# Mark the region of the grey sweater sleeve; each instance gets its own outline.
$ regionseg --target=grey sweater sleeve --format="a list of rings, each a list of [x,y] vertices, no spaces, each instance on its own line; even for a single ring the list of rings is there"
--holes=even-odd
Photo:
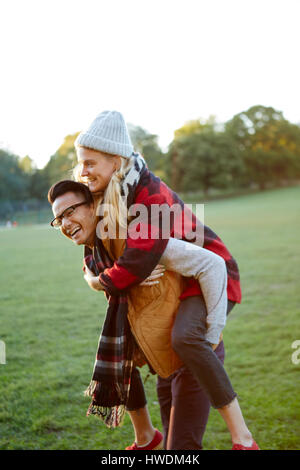
[[[170,237],[166,248],[160,260],[160,264],[163,264],[167,270],[176,272],[186,277],[193,277],[197,279],[200,285],[206,305],[207,311],[207,328],[206,339],[213,344],[217,344],[221,333],[226,323],[227,301],[227,272],[225,262],[223,258],[209,250],[200,247],[188,242]]]

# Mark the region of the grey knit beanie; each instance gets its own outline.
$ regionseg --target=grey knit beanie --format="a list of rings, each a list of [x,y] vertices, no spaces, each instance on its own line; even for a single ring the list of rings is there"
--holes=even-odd
[[[75,142],[75,146],[79,145],[100,151],[129,158],[134,150],[131,141],[125,121],[121,113],[117,111],[105,111],[98,115],[86,131],[80,133]]]

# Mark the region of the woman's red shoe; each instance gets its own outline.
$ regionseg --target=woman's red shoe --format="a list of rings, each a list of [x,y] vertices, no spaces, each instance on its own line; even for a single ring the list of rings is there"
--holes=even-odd
[[[232,450],[260,450],[256,442],[253,439],[252,445],[249,447],[244,446],[240,444],[233,444]]]
[[[144,446],[138,446],[135,442],[130,446],[126,447],[125,451],[126,450],[162,450],[163,448],[163,436],[156,428],[154,436],[151,442]]]

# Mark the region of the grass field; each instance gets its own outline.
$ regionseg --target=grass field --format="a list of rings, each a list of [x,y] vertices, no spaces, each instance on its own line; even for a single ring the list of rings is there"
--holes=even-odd
[[[90,290],[81,276],[82,250],[45,225],[0,229],[1,290],[0,295],[0,339],[6,344],[6,364],[0,364],[0,449],[122,449],[133,441],[133,433],[128,416],[122,428],[110,431],[97,418],[84,416],[90,400],[82,393],[90,381],[99,334],[106,307],[105,295]],[[205,223],[218,233],[237,260],[240,268],[244,301],[230,315],[224,333],[226,352],[226,369],[238,394],[247,424],[262,449],[300,449],[300,406],[299,402],[300,364],[292,363],[292,343],[300,338],[299,318],[300,308],[300,244],[300,186],[207,203],[205,207]],[[230,437],[218,413],[212,409],[204,441],[204,449],[230,449]],[[161,428],[160,417],[155,388],[155,377],[151,375],[146,384],[149,407],[154,424]]]

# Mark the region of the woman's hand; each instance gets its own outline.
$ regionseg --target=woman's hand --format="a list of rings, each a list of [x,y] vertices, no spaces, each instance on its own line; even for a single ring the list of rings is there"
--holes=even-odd
[[[85,271],[84,278],[88,284],[92,289],[97,291],[104,290],[99,280],[99,277],[94,275],[94,274],[85,264],[84,269],[84,273]]]
[[[155,285],[159,283],[159,279],[163,276],[165,271],[165,267],[162,265],[157,265],[156,267],[148,277],[143,282],[138,285],[143,286],[150,286]]]

